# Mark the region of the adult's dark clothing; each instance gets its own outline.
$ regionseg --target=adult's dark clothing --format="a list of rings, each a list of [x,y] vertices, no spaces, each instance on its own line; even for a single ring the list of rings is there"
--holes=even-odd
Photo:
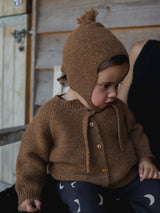
[[[145,132],[148,136],[150,141],[150,146],[151,150],[158,160],[160,166],[160,108],[160,53],[160,41],[154,40],[149,40],[144,46],[141,51],[135,62],[133,69],[133,78],[131,86],[129,91],[128,98],[128,105],[135,115],[138,123],[142,124]]]
[[[36,213],[69,213],[68,209],[61,201],[57,192],[55,188],[55,180],[49,175],[47,175],[46,182],[43,193],[42,198],[42,202],[43,204],[41,210]],[[18,207],[18,198],[17,194],[15,190],[15,186],[13,185],[12,187],[8,188],[0,193],[0,212],[5,213],[19,213],[17,209]]]

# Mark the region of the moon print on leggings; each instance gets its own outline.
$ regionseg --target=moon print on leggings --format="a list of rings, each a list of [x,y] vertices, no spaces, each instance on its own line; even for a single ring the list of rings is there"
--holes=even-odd
[[[155,200],[154,196],[150,194],[146,194],[146,195],[143,196],[147,198],[148,198],[150,202],[149,204],[150,206],[154,204]]]

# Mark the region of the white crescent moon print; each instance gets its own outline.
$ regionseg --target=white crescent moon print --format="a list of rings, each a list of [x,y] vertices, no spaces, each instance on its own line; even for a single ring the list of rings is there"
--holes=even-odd
[[[75,181],[71,183],[72,188],[75,188],[76,187],[75,184],[77,181]]]
[[[78,199],[75,199],[74,202],[78,204],[78,208],[77,213],[81,212],[80,205],[80,203]]]
[[[99,193],[98,195],[100,199],[100,202],[97,204],[102,205],[103,205],[103,198]]]
[[[154,196],[150,194],[147,194],[143,196],[147,198],[150,200],[150,201],[149,205],[152,206],[150,205],[154,205],[152,204],[156,201],[155,200]]]
[[[61,191],[64,187],[65,186],[61,185],[61,181],[59,184],[59,188]]]

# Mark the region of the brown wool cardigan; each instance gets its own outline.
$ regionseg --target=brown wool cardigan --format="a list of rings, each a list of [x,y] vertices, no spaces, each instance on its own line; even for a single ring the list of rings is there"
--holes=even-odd
[[[87,111],[78,100],[68,101],[60,99],[57,95],[55,97],[42,106],[25,132],[21,144],[17,160],[16,171],[17,172],[16,189],[19,199],[19,203],[26,199],[41,199],[41,195],[45,180],[47,168],[53,177],[58,180],[72,180],[86,181],[106,187],[120,187],[130,182],[137,174],[137,162],[143,157],[153,157],[149,147],[148,139],[142,130],[142,126],[136,123],[133,115],[126,105],[118,99],[113,103],[101,112]]]

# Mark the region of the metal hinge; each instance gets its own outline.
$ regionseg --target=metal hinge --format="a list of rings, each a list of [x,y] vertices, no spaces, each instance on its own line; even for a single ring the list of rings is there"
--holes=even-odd
[[[12,32],[11,33],[14,37],[17,43],[25,42],[24,41],[24,39],[26,34],[26,30],[24,29],[20,30],[15,30]]]

